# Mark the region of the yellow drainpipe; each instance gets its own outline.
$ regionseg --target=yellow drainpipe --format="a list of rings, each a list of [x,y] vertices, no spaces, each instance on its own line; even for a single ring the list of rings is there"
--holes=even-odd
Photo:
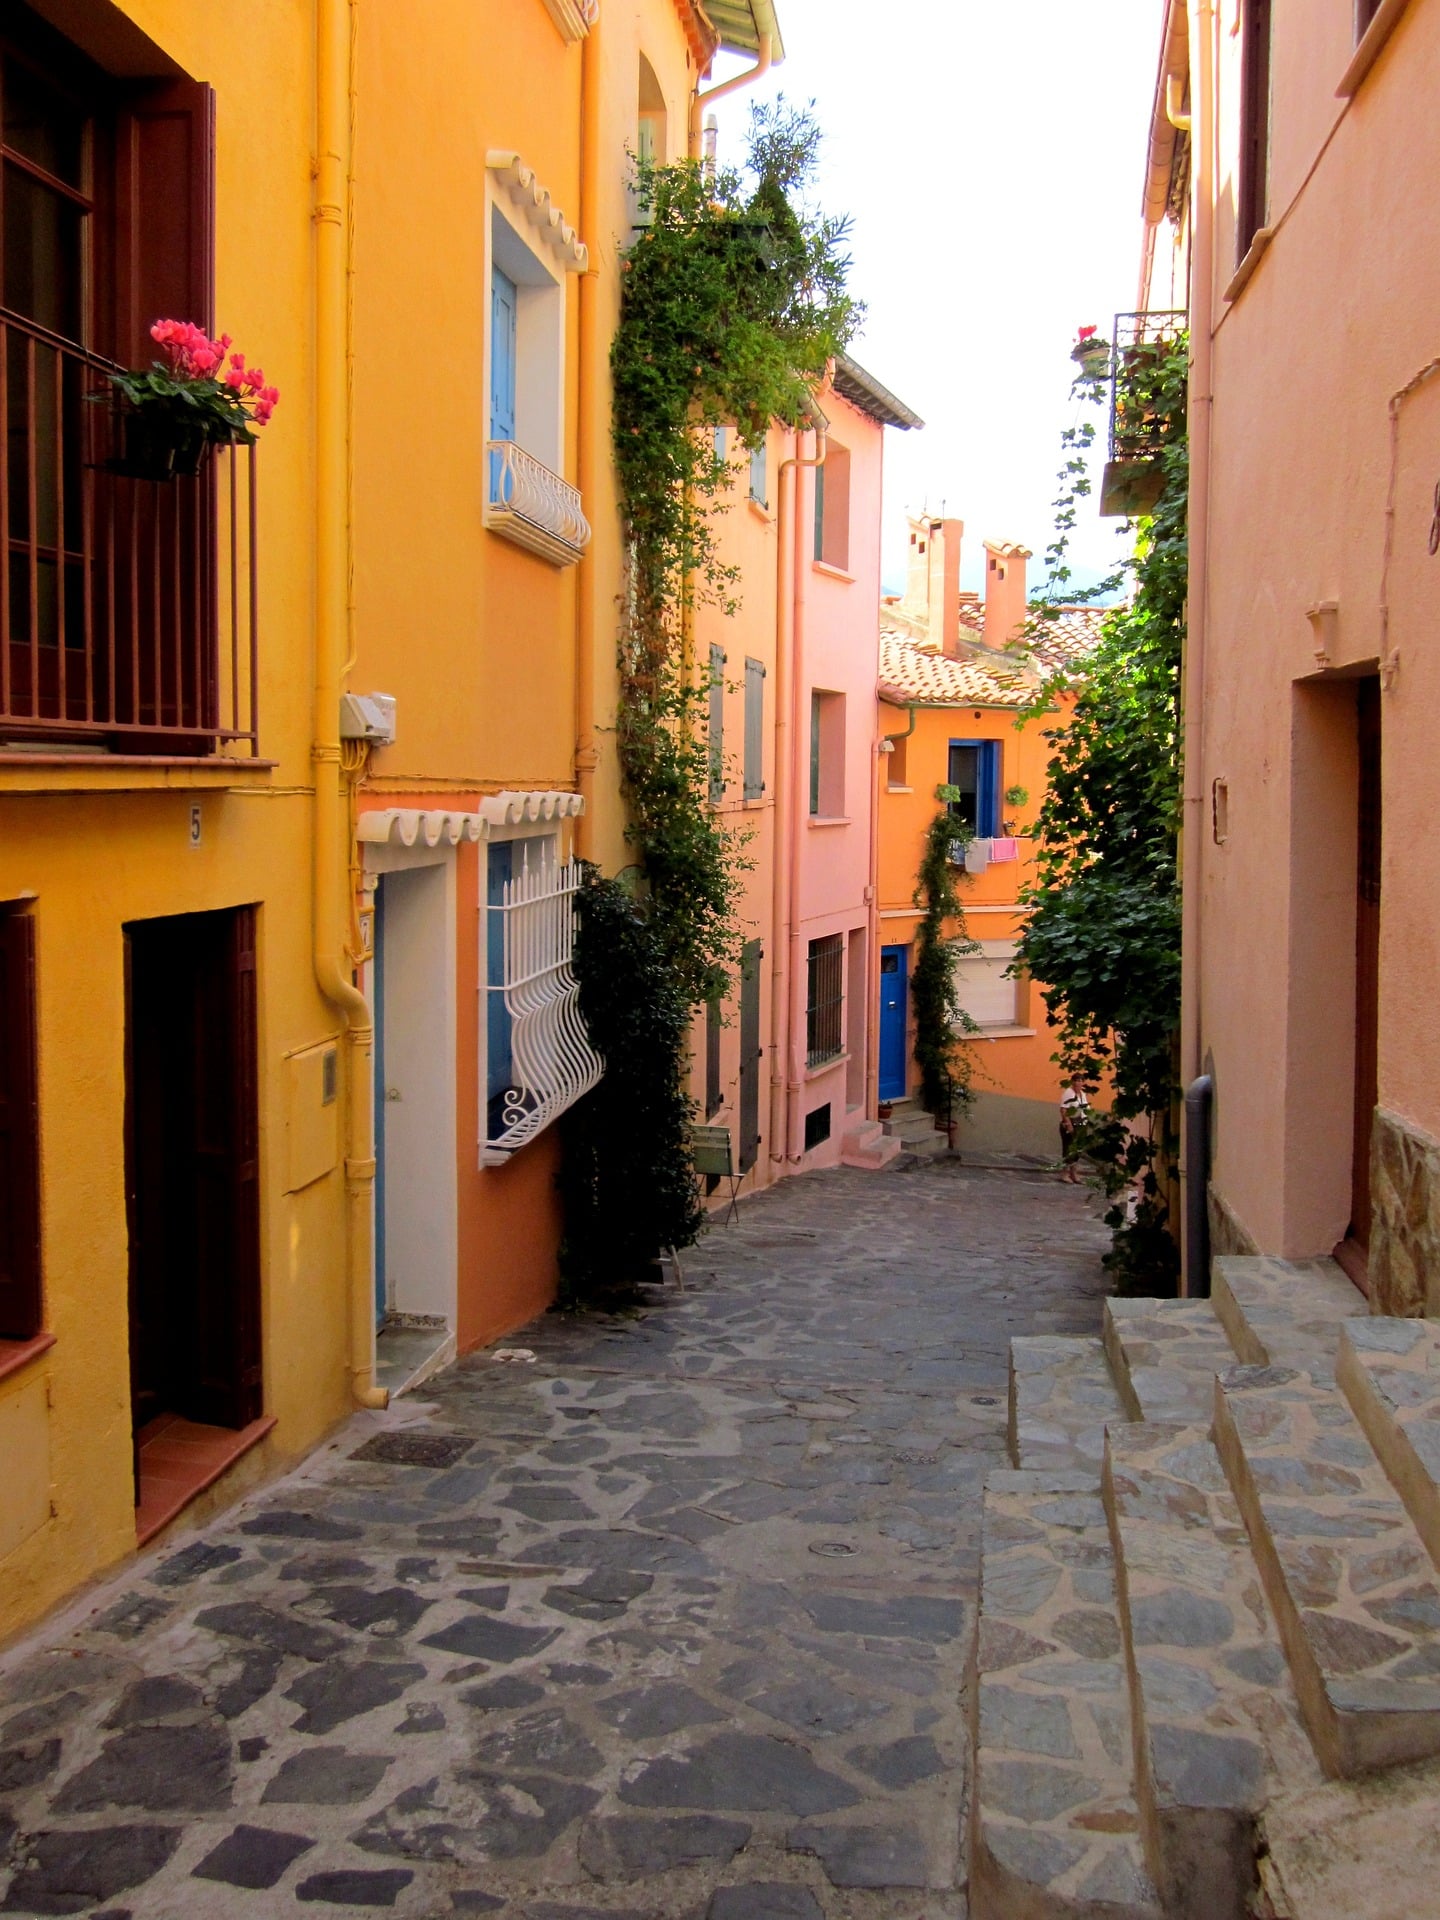
[[[355,0],[316,0],[317,150],[315,169],[315,368],[316,604],[312,760],[315,786],[313,895],[315,976],[321,992],[345,1021],[347,1048],[345,1079],[345,1268],[350,1317],[350,1369],[353,1398],[361,1407],[384,1408],[390,1396],[374,1385],[372,1019],[368,1003],[352,982],[346,955],[349,914],[343,894],[349,871],[338,709],[349,637],[348,362],[349,196]]]
[[[583,505],[598,532],[599,432],[594,414],[605,376],[600,361],[599,290],[594,248],[600,225],[598,210],[601,176],[601,21],[594,22],[582,46],[579,232],[591,248],[590,263],[579,281],[577,396],[577,479]],[[575,716],[575,781],[584,804],[575,823],[575,848],[579,858],[593,858],[595,775],[600,760],[595,738],[596,534],[579,562],[576,579]]]
[[[759,36],[757,62],[729,80],[703,91],[697,86],[691,98],[688,120],[688,152],[691,159],[700,159],[703,134],[703,112],[708,105],[759,80],[770,70],[772,63],[773,35],[763,31]]]

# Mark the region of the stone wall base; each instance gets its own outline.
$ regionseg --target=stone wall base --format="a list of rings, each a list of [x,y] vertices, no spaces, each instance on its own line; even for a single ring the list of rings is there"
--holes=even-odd
[[[1224,1255],[1251,1256],[1259,1254],[1262,1250],[1212,1183],[1207,1190],[1207,1203],[1211,1257]]]
[[[1372,1131],[1371,1158],[1372,1219],[1369,1262],[1371,1308],[1374,1312],[1403,1316],[1440,1316],[1440,1141],[1389,1111],[1377,1107]]]

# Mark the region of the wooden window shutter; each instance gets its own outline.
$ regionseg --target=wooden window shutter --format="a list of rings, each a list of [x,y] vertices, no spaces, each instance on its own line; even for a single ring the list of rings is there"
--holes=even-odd
[[[760,798],[764,792],[764,686],[766,671],[763,661],[747,657],[745,667],[744,744],[743,798],[748,801]]]
[[[113,350],[119,360],[144,367],[157,355],[148,330],[158,317],[188,320],[210,332],[214,329],[215,119],[213,90],[203,83],[181,79],[135,91],[126,101],[117,120],[115,183],[115,310]]]
[[[0,913],[0,1338],[25,1341],[40,1333],[42,1325],[37,1047],[36,1042],[35,921],[28,914]]]
[[[1241,90],[1241,142],[1236,216],[1237,226],[1237,262],[1245,257],[1257,231],[1265,225],[1268,207],[1271,85],[1270,78],[1272,21],[1270,0],[1244,0]]]
[[[709,800],[711,805],[719,805],[724,801],[725,779],[723,727],[725,686],[724,682],[725,654],[719,645],[712,643],[710,647],[710,677],[708,693],[708,736]]]

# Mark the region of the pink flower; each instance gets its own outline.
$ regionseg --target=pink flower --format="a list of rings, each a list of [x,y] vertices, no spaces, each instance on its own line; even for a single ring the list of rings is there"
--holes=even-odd
[[[1093,325],[1088,326],[1083,326],[1078,329],[1078,341],[1082,343],[1091,338],[1097,333],[1097,327]]]
[[[232,390],[238,393],[242,387],[243,381],[241,370],[233,366],[224,374],[224,384]]]

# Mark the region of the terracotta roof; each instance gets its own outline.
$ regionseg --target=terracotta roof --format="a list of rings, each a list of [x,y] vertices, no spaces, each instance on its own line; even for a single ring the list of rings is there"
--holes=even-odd
[[[1057,608],[1054,618],[1046,621],[1033,637],[1028,637],[1024,644],[1027,651],[1042,671],[1048,674],[1077,668],[1094,648],[1100,639],[1104,620],[1110,609],[1091,605],[1068,605]]]
[[[996,659],[950,658],[930,647],[919,645],[894,627],[881,626],[878,690],[882,699],[900,704],[1008,707],[1017,709],[1027,704],[1038,686],[1034,672],[1018,661],[1008,666]]]
[[[924,421],[846,353],[836,357],[832,379],[834,390],[881,424],[906,429],[923,427]]]

